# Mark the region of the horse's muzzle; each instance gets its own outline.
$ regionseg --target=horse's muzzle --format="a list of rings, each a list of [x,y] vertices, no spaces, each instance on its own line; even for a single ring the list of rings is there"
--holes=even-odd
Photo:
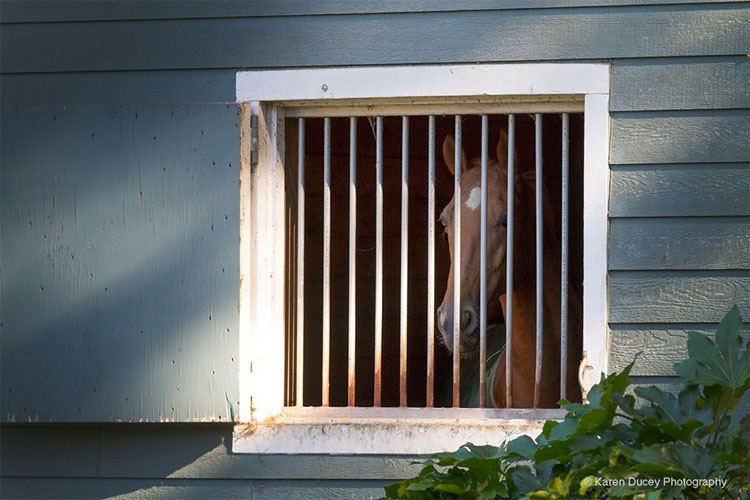
[[[460,329],[461,333],[461,348],[462,352],[473,350],[475,342],[475,333],[478,323],[478,316],[474,307],[465,305],[462,309]],[[453,310],[452,305],[448,307],[441,305],[438,309],[437,313],[438,327],[442,335],[445,344],[449,351],[453,351]]]

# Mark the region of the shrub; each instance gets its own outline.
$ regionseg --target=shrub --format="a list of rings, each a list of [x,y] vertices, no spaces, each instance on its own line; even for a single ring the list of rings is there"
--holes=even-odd
[[[626,393],[633,362],[621,372],[606,377],[588,393],[588,404],[559,402],[567,412],[563,421],[547,421],[536,440],[524,435],[499,447],[466,444],[454,452],[437,454],[426,460],[418,476],[385,487],[387,498],[416,499],[429,498],[546,499],[608,498],[617,499],[750,499],[750,414],[736,422],[735,414],[738,404],[750,387],[750,341],[743,347],[740,332],[742,321],[736,305],[720,323],[714,341],[698,332],[688,332],[688,359],[673,366],[679,378],[676,395],[654,387],[637,387],[633,391],[641,401]]]

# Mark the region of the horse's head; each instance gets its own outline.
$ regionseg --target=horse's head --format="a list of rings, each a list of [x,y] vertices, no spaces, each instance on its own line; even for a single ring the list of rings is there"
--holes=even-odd
[[[474,159],[468,166],[465,153],[461,151],[462,172],[461,179],[461,225],[460,262],[456,262],[454,247],[454,212],[455,196],[443,210],[440,219],[446,231],[451,259],[451,266],[445,295],[437,312],[437,321],[445,346],[452,351],[453,337],[454,272],[460,267],[461,336],[460,347],[462,356],[471,357],[477,353],[479,344],[480,274],[481,159]],[[497,159],[488,162],[487,253],[487,278],[488,320],[497,320],[499,313],[499,303],[497,299],[505,285],[505,274],[507,199],[507,133],[502,131],[496,149]],[[446,136],[443,145],[443,158],[451,173],[455,174],[454,155],[455,142],[452,136]]]

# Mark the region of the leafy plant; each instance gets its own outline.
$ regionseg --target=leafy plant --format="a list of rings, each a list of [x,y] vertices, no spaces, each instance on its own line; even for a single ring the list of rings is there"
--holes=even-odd
[[[653,386],[634,388],[639,400],[626,392],[634,361],[621,372],[606,377],[588,393],[589,404],[572,403],[566,400],[559,402],[567,412],[563,421],[547,421],[536,440],[524,435],[499,447],[466,444],[454,452],[437,454],[426,460],[418,476],[385,487],[387,498],[412,499],[432,498],[559,499],[599,498],[616,499],[750,499],[750,414],[736,422],[735,413],[740,401],[750,388],[750,342],[743,344],[740,332],[742,321],[736,305],[720,323],[714,341],[699,332],[689,332],[688,343],[689,358],[674,366],[680,381],[676,395]]]

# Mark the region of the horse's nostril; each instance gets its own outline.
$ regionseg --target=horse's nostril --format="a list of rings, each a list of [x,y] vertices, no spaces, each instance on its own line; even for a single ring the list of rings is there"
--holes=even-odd
[[[476,313],[472,307],[468,307],[463,309],[461,317],[461,327],[462,331],[471,332],[476,328],[478,319]]]
[[[468,325],[471,319],[471,315],[470,315],[469,311],[464,311],[462,314],[462,319],[461,323],[462,329],[465,329]]]

